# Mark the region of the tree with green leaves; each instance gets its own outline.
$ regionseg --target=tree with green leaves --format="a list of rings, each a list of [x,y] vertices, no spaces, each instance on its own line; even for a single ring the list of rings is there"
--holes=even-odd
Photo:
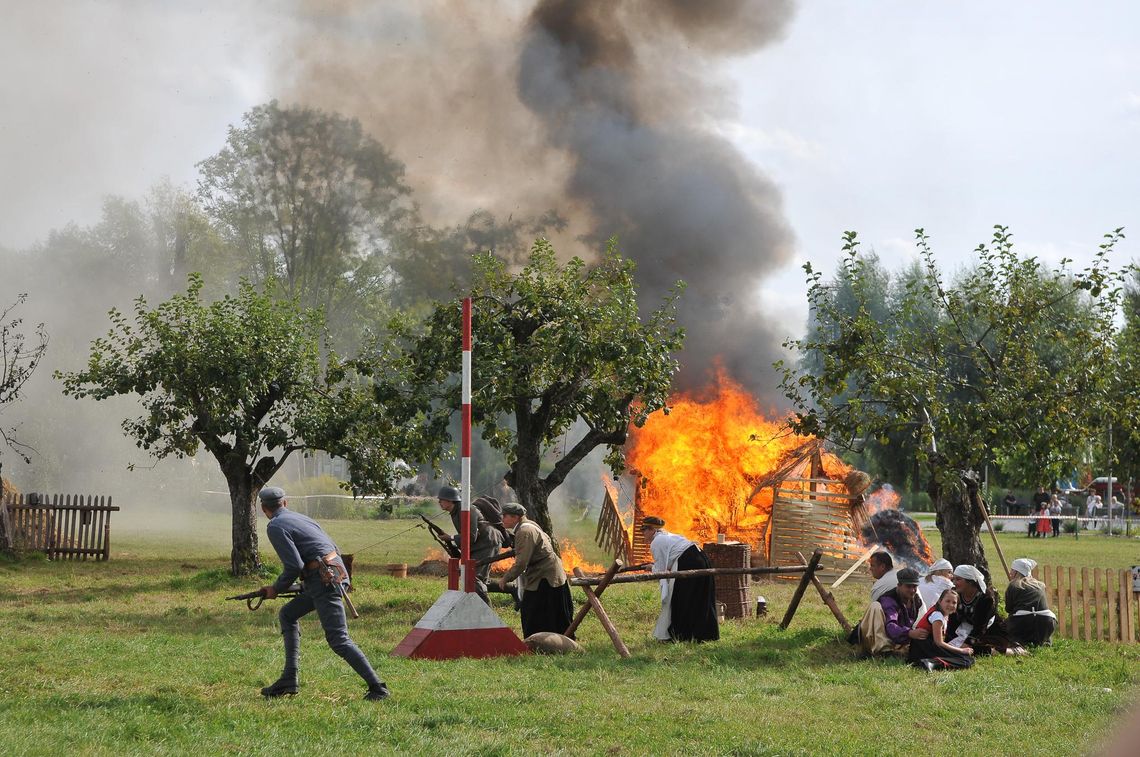
[[[590,267],[578,257],[560,265],[549,242],[541,239],[535,243],[523,268],[513,274],[504,262],[489,253],[476,256],[470,295],[473,299],[473,421],[489,444],[506,455],[509,468],[504,477],[530,515],[550,534],[548,497],[591,450],[603,445],[609,450],[606,461],[615,471],[623,468],[623,447],[631,424],[640,426],[650,413],[665,407],[684,333],[676,324],[674,302],[682,287],[680,282],[659,308],[643,318],[639,313],[633,263],[621,257],[613,241],[598,263]],[[449,442],[445,416],[460,407],[461,299],[438,304],[417,332],[404,328],[407,361],[398,384],[379,379],[376,392],[381,404],[402,393],[417,398],[409,407],[435,407],[439,414],[428,426],[441,446]],[[564,444],[573,424],[580,420],[586,428],[579,438]]]
[[[838,308],[832,285],[808,264],[809,305],[830,328],[786,344],[802,354],[817,354],[816,371],[780,364],[783,389],[796,408],[793,424],[798,432],[826,437],[842,447],[859,447],[869,438],[886,444],[892,432],[906,432],[914,441],[916,454],[925,468],[947,559],[987,567],[979,534],[983,522],[977,472],[989,461],[1030,481],[1045,483],[1072,468],[1107,402],[1109,385],[1101,366],[1112,335],[1112,313],[1121,275],[1110,268],[1109,255],[1122,236],[1119,230],[1108,235],[1088,268],[1077,274],[1051,270],[1034,258],[1019,256],[1007,228],[997,226],[992,241],[974,250],[975,264],[951,282],[943,273],[921,228],[915,234],[924,275],[907,277],[887,319],[872,317],[879,291],[853,231],[845,235],[843,270],[858,306]]]
[[[93,342],[86,370],[58,374],[67,396],[100,400],[119,395],[138,395],[144,414],[122,421],[123,432],[156,458],[193,456],[202,446],[215,458],[227,482],[233,514],[231,566],[234,576],[254,574],[261,569],[256,526],[258,493],[292,453],[317,448],[341,455],[348,445],[365,447],[350,427],[357,412],[343,401],[350,396],[338,388],[347,376],[333,355],[323,366],[319,347],[323,326],[319,312],[303,309],[270,284],[263,292],[243,281],[237,294],[211,303],[202,302],[202,277],[192,273],[187,291],[152,309],[143,298],[136,299],[133,321],[117,310],[110,311],[111,331]],[[389,437],[371,437],[362,453],[372,456],[372,469],[394,476],[401,466],[383,445]],[[373,406],[372,420],[382,419],[383,413]]]
[[[42,322],[34,328],[34,341],[28,343],[23,324],[23,319],[13,314],[14,310],[26,301],[27,295],[22,293],[16,296],[15,302],[0,312],[0,413],[9,405],[17,401],[23,388],[32,376],[47,350],[48,338]],[[17,438],[16,429],[0,425],[0,441],[26,462],[30,462],[31,448]]]
[[[1123,324],[1116,336],[1116,341],[1111,356],[1101,362],[1112,383],[1112,400],[1101,427],[1090,444],[1090,458],[1097,473],[1107,476],[1106,464],[1110,464],[1113,476],[1126,485],[1125,492],[1129,494],[1136,484],[1140,470],[1140,399],[1135,388],[1140,384],[1140,269],[1133,266],[1122,300]],[[1108,431],[1112,429],[1112,444],[1108,444]]]
[[[359,121],[309,107],[281,107],[276,100],[248,111],[239,127],[230,127],[225,148],[200,163],[199,194],[208,213],[245,255],[248,275],[256,282],[278,280],[289,295],[298,297],[303,306],[322,309],[331,330],[344,342],[356,341],[355,325],[391,283],[392,274],[387,257],[390,240],[415,222],[409,189],[403,182],[404,166],[363,129]]]

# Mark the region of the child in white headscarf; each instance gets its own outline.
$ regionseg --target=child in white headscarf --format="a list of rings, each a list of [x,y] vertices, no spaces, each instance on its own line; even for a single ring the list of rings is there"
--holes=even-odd
[[[943,592],[947,589],[953,588],[951,578],[953,566],[947,559],[939,559],[931,565],[919,585],[919,593],[923,600],[924,605],[929,608],[934,606]]]

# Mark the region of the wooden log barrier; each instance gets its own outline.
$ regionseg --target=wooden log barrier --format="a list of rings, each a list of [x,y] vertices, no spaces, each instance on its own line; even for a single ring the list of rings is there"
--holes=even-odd
[[[610,638],[616,650],[622,658],[629,658],[631,654],[618,633],[617,629],[610,620],[593,589],[589,586],[583,586],[589,605],[594,611]],[[573,571],[575,576],[580,579],[585,577],[580,567],[575,567]],[[611,565],[611,569],[616,570]]]
[[[838,621],[846,634],[850,634],[854,629],[840,609],[834,597],[831,592],[825,589],[817,577],[812,574],[811,582],[820,594],[821,598],[831,611]],[[803,554],[796,552],[801,560],[807,561]]]
[[[668,579],[723,575],[746,575],[797,574],[808,571],[809,565],[795,565],[791,566],[725,568],[707,568],[685,571],[672,571],[616,575],[608,584],[615,584],[641,582]],[[588,586],[593,587],[599,585],[601,577],[583,577],[570,578],[571,585],[582,587]]]
[[[594,590],[595,598],[600,598],[606,587],[610,583],[614,577],[622,568],[622,561],[619,559],[614,561],[610,567],[600,580],[600,582]],[[573,638],[576,631],[592,607],[592,603],[586,602],[577,612],[571,623],[563,634],[568,637]],[[581,571],[575,568],[574,574],[576,576],[580,575]],[[583,587],[585,590],[589,587]]]
[[[779,627],[784,631],[788,627],[797,609],[808,584],[814,576],[816,570],[822,557],[822,550],[816,549],[813,553],[812,557],[806,568],[790,603],[787,611]]]

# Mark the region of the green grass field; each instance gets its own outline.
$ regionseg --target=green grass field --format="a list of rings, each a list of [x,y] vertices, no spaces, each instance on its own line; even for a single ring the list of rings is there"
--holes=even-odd
[[[227,578],[229,521],[219,515],[115,525],[111,563],[26,561],[1,564],[0,752],[6,755],[111,754],[684,754],[1078,754],[1094,752],[1136,696],[1140,678],[1140,647],[1066,641],[1024,658],[984,659],[967,672],[927,674],[891,661],[857,661],[827,608],[810,592],[788,631],[776,628],[795,586],[787,580],[753,587],[769,599],[770,617],[724,623],[721,642],[704,645],[659,645],[650,638],[657,605],[654,585],[615,586],[605,596],[606,606],[634,656],[621,661],[597,621],[588,617],[579,635],[587,653],[568,657],[531,656],[485,661],[418,662],[387,656],[444,588],[442,579],[386,577],[381,567],[388,562],[416,563],[433,543],[410,521],[332,521],[325,524],[344,551],[356,553],[358,619],[350,631],[390,685],[395,697],[384,703],[363,702],[363,686],[346,665],[326,648],[315,617],[304,624],[301,695],[286,701],[264,701],[256,692],[280,671],[281,651],[272,601],[254,614],[222,597],[257,585]],[[1007,558],[1029,555],[1043,562],[1118,568],[1140,563],[1140,541],[1088,536],[1039,541],[1002,533]],[[836,592],[848,618],[859,618],[867,586],[851,584]],[[495,608],[517,630],[518,618],[503,596],[495,596]],[[593,537],[590,524],[568,524],[586,543]]]

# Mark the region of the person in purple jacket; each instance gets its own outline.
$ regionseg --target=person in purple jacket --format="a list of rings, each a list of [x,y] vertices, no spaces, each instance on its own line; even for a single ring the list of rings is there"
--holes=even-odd
[[[920,576],[913,568],[904,568],[897,571],[898,585],[885,593],[877,600],[882,608],[882,627],[875,623],[873,628],[864,629],[860,636],[861,644],[865,653],[871,655],[897,654],[905,655],[911,638],[910,633],[915,623],[925,613],[925,607],[918,591]]]

